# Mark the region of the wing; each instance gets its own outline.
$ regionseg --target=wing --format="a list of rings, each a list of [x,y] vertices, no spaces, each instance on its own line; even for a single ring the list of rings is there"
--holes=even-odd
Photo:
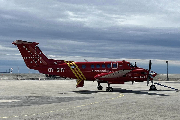
[[[106,73],[97,74],[94,78],[96,79],[103,80],[109,79],[113,79],[121,77],[124,77],[122,76],[130,72],[131,71],[133,70],[120,70],[118,71]]]

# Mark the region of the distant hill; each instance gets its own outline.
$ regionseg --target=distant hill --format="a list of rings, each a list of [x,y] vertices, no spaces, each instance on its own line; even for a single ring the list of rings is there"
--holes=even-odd
[[[61,78],[60,76],[54,76],[48,77],[44,74],[36,73],[19,73],[21,74],[15,73],[0,73],[0,80],[45,80],[49,79],[47,80],[59,79],[63,79],[65,78]]]

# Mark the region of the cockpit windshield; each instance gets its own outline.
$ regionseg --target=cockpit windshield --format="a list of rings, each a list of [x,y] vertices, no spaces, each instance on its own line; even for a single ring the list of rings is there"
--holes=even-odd
[[[134,67],[136,66],[131,63],[130,64],[130,67]]]

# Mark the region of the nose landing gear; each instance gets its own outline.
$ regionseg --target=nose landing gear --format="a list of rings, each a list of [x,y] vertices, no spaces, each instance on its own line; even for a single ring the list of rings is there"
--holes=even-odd
[[[149,91],[156,91],[157,90],[155,85],[151,85]]]
[[[152,82],[151,80],[152,84],[150,87],[149,91],[157,91],[156,87],[153,83],[153,79]]]

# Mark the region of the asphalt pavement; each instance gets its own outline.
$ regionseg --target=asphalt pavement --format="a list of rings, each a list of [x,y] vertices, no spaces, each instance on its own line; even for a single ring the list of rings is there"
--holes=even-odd
[[[104,90],[97,90],[97,82],[85,81],[85,86],[81,88],[76,88],[76,80],[0,80],[0,119],[3,120],[69,120],[111,120],[166,120],[170,120],[168,119],[179,120],[180,118],[180,93],[171,88],[180,89],[180,81],[156,81],[163,85],[168,86],[172,88],[156,85],[158,91],[149,91],[149,86],[146,85],[146,82],[136,82],[132,85],[131,81],[124,84],[113,84],[110,86],[114,88],[114,92],[105,92],[107,84],[102,84]]]

